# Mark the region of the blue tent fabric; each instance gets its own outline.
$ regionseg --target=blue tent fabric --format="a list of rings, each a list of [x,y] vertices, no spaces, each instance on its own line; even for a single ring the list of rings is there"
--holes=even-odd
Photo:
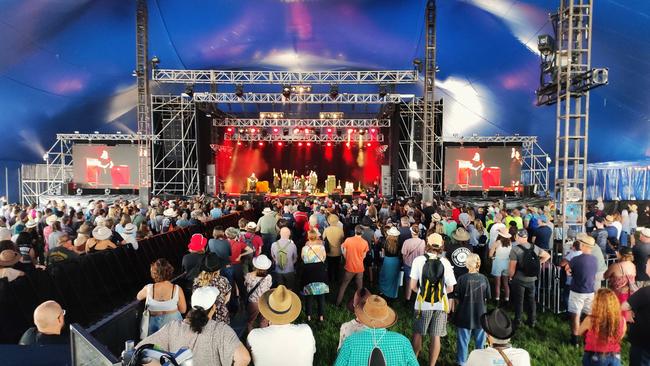
[[[586,198],[589,200],[594,200],[601,196],[605,200],[650,200],[650,160],[646,161],[632,162],[613,162],[590,164],[587,171],[587,183]]]

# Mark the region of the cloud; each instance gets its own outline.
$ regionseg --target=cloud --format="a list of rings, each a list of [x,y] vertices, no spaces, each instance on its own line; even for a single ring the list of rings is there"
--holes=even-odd
[[[487,120],[491,119],[494,113],[491,106],[485,104],[484,100],[489,100],[491,96],[489,90],[482,85],[476,82],[471,82],[464,78],[451,76],[443,80],[436,80],[436,86],[438,90],[436,98],[442,97],[444,101],[443,115],[444,114],[443,136],[450,136],[457,134],[461,136],[481,132],[481,125],[485,125]]]
[[[351,62],[342,58],[329,58],[302,52],[298,53],[291,49],[284,50],[274,50],[265,55],[261,56],[260,63],[269,67],[294,71],[312,71],[324,69],[347,68],[362,68],[365,66],[358,63]]]

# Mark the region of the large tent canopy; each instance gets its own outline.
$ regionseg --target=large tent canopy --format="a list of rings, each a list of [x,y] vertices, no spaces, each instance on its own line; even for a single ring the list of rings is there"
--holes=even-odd
[[[59,132],[129,132],[135,129],[135,18],[135,1],[43,0],[4,0],[0,5],[0,120],[4,142],[0,147],[0,160],[38,161]],[[415,58],[423,58],[425,0],[149,0],[149,54],[159,56],[163,68],[209,69],[286,70],[411,69]],[[437,96],[445,101],[445,130],[447,134],[508,134],[539,135],[544,149],[552,153],[555,130],[555,107],[536,107],[534,91],[539,83],[539,57],[536,45],[538,34],[553,33],[547,14],[556,10],[559,0],[438,0]],[[594,5],[592,66],[609,68],[610,85],[592,91],[589,154],[589,161],[640,160],[650,156],[650,0],[597,0]],[[151,84],[155,92],[163,87]]]

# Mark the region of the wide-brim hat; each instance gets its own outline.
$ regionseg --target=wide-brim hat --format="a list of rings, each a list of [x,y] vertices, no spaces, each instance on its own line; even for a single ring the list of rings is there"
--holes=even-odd
[[[400,231],[395,227],[391,227],[387,232],[387,235],[390,236],[398,236],[400,235]]]
[[[52,214],[48,216],[47,216],[45,221],[47,225],[52,225],[55,221],[56,223],[57,219],[56,215]]]
[[[106,240],[112,237],[112,231],[106,227],[104,226],[98,226],[93,229],[92,234],[93,238],[97,239],[98,240]]]
[[[469,234],[465,229],[461,227],[456,229],[452,236],[454,240],[459,241],[467,241],[470,239],[470,235]]]
[[[34,220],[31,219],[31,218],[25,223],[25,227],[28,228],[34,228],[39,224]]]
[[[334,214],[330,214],[327,219],[327,220],[330,225],[334,225],[338,224],[339,220],[338,216]]]
[[[124,227],[123,234],[128,235],[134,235],[136,231],[136,228],[134,224],[132,223],[127,223]]]
[[[221,258],[217,254],[213,253],[209,253],[203,262],[201,268],[201,270],[208,272],[215,272],[220,270],[226,267],[229,263],[229,259]]]
[[[436,212],[432,216],[433,221],[438,222],[439,220],[440,222],[442,218],[441,218],[440,214]]]
[[[637,211],[638,207],[636,204],[629,204],[628,207],[630,210],[631,211]]]
[[[512,322],[505,311],[497,308],[480,316],[480,322],[484,331],[493,337],[500,340],[506,340],[512,338],[515,332]]]
[[[77,231],[77,234],[81,235],[81,234],[85,235],[89,235],[91,232],[91,226],[86,223],[83,223],[79,228]]]
[[[266,255],[262,254],[253,259],[252,263],[255,268],[262,270],[267,270],[271,267],[272,263],[272,262]]]
[[[592,248],[595,247],[596,243],[595,242],[595,238],[585,233],[578,233],[576,236],[576,240],[577,240],[582,244]]]
[[[262,212],[263,216],[264,215],[268,214],[273,213],[273,210],[268,207],[265,207]]]
[[[298,295],[288,289],[282,284],[275,289],[267,290],[260,298],[258,303],[260,314],[274,325],[279,325],[288,324],[295,320],[300,315],[302,308],[301,301]]]
[[[75,247],[84,246],[89,238],[86,234],[78,234],[77,239],[76,237],[73,243]]]
[[[611,222],[610,223],[614,221],[614,219],[612,215],[608,215],[605,217],[605,221],[607,222]]]
[[[17,252],[11,249],[6,249],[1,252],[0,253],[0,266],[5,267],[10,267],[20,261],[21,255]]]
[[[644,228],[640,231],[640,235],[644,236],[648,238],[650,238],[650,228]]]
[[[257,226],[257,224],[255,222],[251,221],[246,224],[246,229],[249,230],[256,230]]]
[[[375,295],[371,295],[366,300],[364,306],[357,306],[355,309],[355,314],[359,322],[371,328],[389,328],[397,322],[397,314],[393,309],[389,307],[385,300],[379,296]]]
[[[513,236],[504,228],[502,228],[497,231],[498,235],[504,238],[509,239]]]
[[[188,245],[188,249],[190,250],[199,252],[204,250],[207,244],[207,238],[206,238],[201,234],[197,233],[192,235],[190,242]]]
[[[178,214],[177,213],[173,208],[168,208],[163,211],[163,215],[166,217],[177,217]]]

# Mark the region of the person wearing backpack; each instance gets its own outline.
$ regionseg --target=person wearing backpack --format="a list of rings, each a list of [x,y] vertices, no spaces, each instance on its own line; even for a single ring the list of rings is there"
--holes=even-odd
[[[280,239],[272,244],[271,249],[272,258],[275,264],[275,268],[276,280],[278,285],[283,285],[293,291],[296,289],[296,274],[294,265],[297,261],[297,248],[294,242],[290,239],[291,235],[291,230],[286,227],[280,228]]]
[[[271,260],[265,255],[263,254],[253,259],[253,264],[254,270],[245,275],[246,296],[246,300],[248,304],[247,308],[249,316],[247,326],[248,334],[252,330],[259,315],[259,309],[258,304],[260,296],[272,287],[272,279],[271,275],[267,273],[272,264]],[[260,321],[260,327],[264,327],[268,326],[268,321],[263,318]]]
[[[442,235],[434,233],[427,237],[424,255],[416,257],[413,261],[410,276],[410,289],[418,295],[414,307],[415,316],[414,329],[412,343],[416,358],[422,348],[422,337],[428,334],[431,336],[430,353],[430,365],[435,365],[439,356],[441,347],[441,337],[447,336],[447,315],[450,310],[449,301],[447,294],[452,292],[456,282],[452,265],[442,254],[444,248]]]
[[[509,256],[510,261],[509,266],[509,279],[511,283],[511,299],[515,309],[515,315],[514,324],[515,328],[520,325],[525,301],[528,312],[528,325],[534,328],[536,320],[535,283],[539,275],[541,265],[550,259],[550,254],[542,249],[528,242],[528,232],[524,229],[517,230],[516,239]]]

